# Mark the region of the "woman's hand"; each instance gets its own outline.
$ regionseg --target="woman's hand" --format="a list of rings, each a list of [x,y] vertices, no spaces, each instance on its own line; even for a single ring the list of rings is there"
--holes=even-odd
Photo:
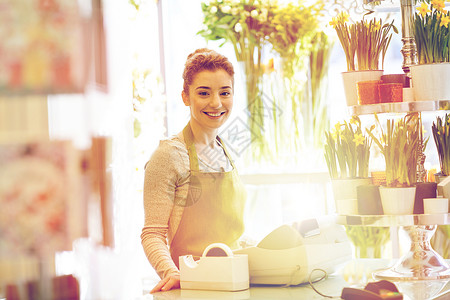
[[[163,279],[152,289],[150,293],[152,293],[160,291],[168,291],[168,290],[180,288],[180,275],[169,275]]]

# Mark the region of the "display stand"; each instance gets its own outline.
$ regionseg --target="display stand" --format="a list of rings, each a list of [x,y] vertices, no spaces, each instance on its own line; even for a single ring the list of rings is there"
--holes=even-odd
[[[436,252],[431,247],[430,240],[436,230],[437,225],[450,225],[450,213],[446,214],[431,214],[409,215],[343,215],[337,216],[337,223],[342,225],[357,226],[387,227],[398,226],[402,227],[410,237],[411,243],[410,250],[396,262],[396,264],[388,269],[376,271],[373,275],[376,279],[381,279],[401,281],[424,280],[431,280],[450,279],[450,267],[444,259]]]
[[[377,104],[361,105],[349,106],[348,109],[350,114],[353,115],[382,114],[380,113],[407,113],[418,112],[431,111],[446,110],[450,110],[450,101],[446,100],[442,100],[440,101],[420,101],[404,102],[382,103]]]

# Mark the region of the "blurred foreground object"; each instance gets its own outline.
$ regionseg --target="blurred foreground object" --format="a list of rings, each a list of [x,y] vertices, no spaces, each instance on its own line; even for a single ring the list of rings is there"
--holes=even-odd
[[[42,94],[83,93],[87,84],[91,81],[105,88],[107,83],[106,74],[105,46],[101,0],[66,0],[36,1],[20,0],[10,1],[0,0],[0,64],[0,94],[7,95]]]

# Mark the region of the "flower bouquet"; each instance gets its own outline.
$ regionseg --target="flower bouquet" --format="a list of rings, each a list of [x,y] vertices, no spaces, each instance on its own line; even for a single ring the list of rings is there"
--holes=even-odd
[[[237,59],[243,69],[246,81],[247,107],[250,113],[249,125],[252,136],[253,155],[258,158],[269,158],[273,155],[267,148],[267,120],[263,118],[267,113],[267,104],[263,100],[263,85],[264,66],[261,60],[267,56],[268,49],[275,53],[282,59],[283,81],[288,90],[284,93],[291,99],[293,119],[296,124],[295,131],[295,142],[299,141],[303,135],[299,132],[297,124],[302,123],[301,109],[304,92],[305,80],[298,73],[306,73],[307,63],[312,38],[318,31],[319,18],[323,11],[323,4],[321,0],[313,1],[307,5],[302,1],[292,2],[285,4],[267,0],[211,0],[203,2],[201,6],[204,15],[203,28],[198,33],[209,41],[223,41],[232,45]],[[278,121],[276,114],[271,111],[274,121]],[[300,85],[296,78],[301,78]]]
[[[279,135],[282,139],[286,138],[291,140],[289,144],[294,145],[296,149],[306,147],[311,144],[310,139],[314,139],[314,142],[322,141],[323,125],[329,123],[320,114],[323,110],[318,109],[320,105],[317,95],[312,92],[307,91],[308,87],[322,82],[323,76],[312,77],[326,67],[326,62],[313,66],[314,70],[310,67],[309,62],[315,62],[310,57],[320,43],[320,51],[325,52],[329,46],[328,40],[320,36],[319,20],[323,14],[323,1],[312,1],[308,5],[303,1],[292,2],[279,4],[273,12],[273,18],[268,27],[268,41],[275,57],[279,57],[279,68],[280,82],[271,83],[282,89],[281,93],[282,97],[276,97],[275,102],[279,103],[279,107],[285,107],[293,115],[289,119],[284,116],[278,120],[279,124],[287,121],[286,126],[293,127],[293,135],[286,135],[281,131]],[[314,127],[320,130],[320,137],[311,135]],[[317,106],[311,107],[316,99]]]
[[[250,130],[252,135],[253,145],[257,147],[254,152],[261,156],[267,156],[266,143],[263,130],[264,126],[264,105],[262,97],[262,84],[263,68],[262,61],[264,46],[267,42],[270,25],[272,22],[276,6],[268,1],[230,0],[214,0],[202,2],[201,6],[204,16],[203,23],[203,29],[197,33],[209,41],[214,41],[223,40],[223,44],[227,43],[231,43],[235,53],[237,61],[241,63],[245,76],[246,83],[247,103],[250,114],[249,122]]]
[[[450,45],[450,31],[448,27],[450,20],[450,13],[444,9],[445,5],[444,0],[434,0],[429,4],[423,0],[421,4],[418,8],[414,18],[413,29],[415,41],[417,47],[418,59],[419,64],[410,67],[415,97],[415,101],[423,101],[450,100],[450,87],[447,85],[450,80],[450,53],[449,49]]]

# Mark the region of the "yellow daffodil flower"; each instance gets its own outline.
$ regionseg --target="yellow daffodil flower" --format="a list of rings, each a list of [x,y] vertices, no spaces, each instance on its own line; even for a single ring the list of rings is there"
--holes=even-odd
[[[445,5],[444,0],[432,0],[432,7],[437,10],[442,12],[442,11],[445,7]]]
[[[450,16],[443,16],[441,19],[440,26],[446,26],[444,27],[448,28],[448,25],[450,21]]]
[[[338,25],[338,21],[337,18],[332,18],[332,19],[329,23],[329,25],[333,27],[334,28]]]
[[[335,126],[335,132],[339,133],[341,130],[341,125],[339,121]]]
[[[350,120],[350,124],[359,125],[359,121],[357,116],[352,116]]]
[[[417,11],[418,9],[420,15],[422,15],[422,17],[425,17],[428,12],[432,12],[431,11],[428,6],[427,3],[423,2],[420,7],[417,8]]]
[[[381,26],[380,22],[376,21],[378,22],[375,22],[373,28],[372,27],[373,31],[376,31],[380,30]]]
[[[342,22],[344,23],[348,21],[349,21],[349,14],[345,12],[341,12],[339,15]]]
[[[356,146],[361,145],[363,145],[365,140],[364,136],[361,134],[355,134],[353,141],[354,142]]]
[[[338,133],[336,131],[333,131],[332,133],[331,131],[331,135],[334,140],[337,140],[338,138]]]
[[[428,131],[424,128],[426,127],[422,125],[422,133],[424,136],[427,132]]]

